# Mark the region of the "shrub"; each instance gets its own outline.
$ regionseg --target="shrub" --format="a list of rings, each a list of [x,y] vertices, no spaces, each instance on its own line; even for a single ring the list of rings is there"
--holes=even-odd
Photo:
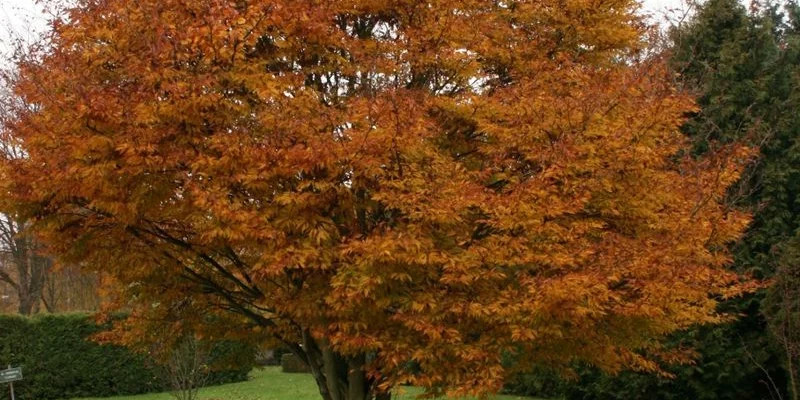
[[[200,342],[192,337],[188,337],[183,339],[171,348],[169,359],[165,368],[172,391],[171,392],[172,396],[177,400],[195,400],[201,387],[205,386],[210,375],[210,370],[208,364],[209,358],[209,354],[208,350],[204,348]]]
[[[519,374],[515,376],[504,384],[502,391],[505,394],[546,398],[560,398],[563,394],[565,384],[570,383],[564,381],[560,376],[553,372],[543,371],[534,371],[529,373]]]
[[[295,354],[289,353],[284,353],[281,358],[281,362],[282,372],[287,373],[306,373],[311,371],[308,365],[298,358]]]
[[[617,375],[608,375],[591,368],[579,369],[580,380],[566,384],[565,398],[569,400],[617,400],[640,399],[667,400],[766,400],[785,398],[785,394],[776,393],[775,389],[786,388],[786,377],[780,369],[780,363],[775,357],[758,325],[763,323],[760,317],[751,312],[736,321],[720,326],[696,328],[671,337],[673,344],[695,349],[700,355],[695,364],[671,366],[666,370],[674,375],[674,379],[665,379],[651,374],[624,372]]]
[[[255,364],[256,349],[249,344],[230,340],[216,342],[212,344],[209,356],[209,363],[211,371],[207,381],[207,385],[217,385],[227,383],[244,381],[248,379],[248,375]]]
[[[262,366],[281,366],[281,359],[284,354],[291,353],[287,346],[277,346],[279,347],[266,348],[261,350],[257,352],[256,357],[256,364]]]
[[[102,329],[87,315],[81,314],[64,315],[46,315],[30,318],[18,316],[0,315],[0,358],[3,364],[22,367],[24,380],[14,383],[18,400],[43,400],[79,397],[97,397],[127,394],[136,394],[164,390],[164,384],[153,361],[144,355],[135,353],[124,347],[107,344],[99,344],[86,339]],[[215,383],[228,382],[245,379],[252,363],[246,365],[247,372],[242,373],[245,367],[238,367],[235,373],[225,370],[214,375]],[[3,389],[0,393],[0,400],[8,400],[9,394]],[[222,358],[221,354],[227,354],[223,348],[211,357]]]

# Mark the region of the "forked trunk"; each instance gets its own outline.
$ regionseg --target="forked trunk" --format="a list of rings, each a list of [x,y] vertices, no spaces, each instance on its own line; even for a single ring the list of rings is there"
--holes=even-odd
[[[364,369],[366,362],[366,356],[344,357],[334,352],[325,340],[317,341],[313,340],[308,332],[303,332],[303,346],[291,346],[292,351],[309,365],[312,374],[319,389],[322,400],[391,400],[391,392],[378,392],[376,382],[368,377]]]

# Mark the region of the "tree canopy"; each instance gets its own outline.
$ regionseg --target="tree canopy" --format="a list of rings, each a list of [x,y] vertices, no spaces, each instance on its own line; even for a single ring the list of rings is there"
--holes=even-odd
[[[740,317],[724,325],[702,327],[673,335],[671,342],[676,346],[690,346],[699,353],[695,365],[669,367],[675,378],[668,380],[642,374],[622,374],[613,377],[589,372],[568,399],[627,399],[638,396],[657,399],[756,399],[795,398],[799,395],[797,383],[798,340],[797,335],[797,230],[800,225],[798,202],[800,176],[798,152],[797,86],[798,46],[798,7],[794,2],[755,1],[747,7],[737,0],[709,0],[699,5],[692,17],[670,30],[670,66],[679,73],[678,84],[696,95],[698,108],[681,129],[691,137],[695,154],[711,151],[722,142],[745,142],[759,149],[757,159],[748,167],[737,184],[728,191],[728,201],[733,206],[753,213],[753,220],[742,239],[731,246],[734,256],[731,269],[773,280],[775,285],[750,295],[724,302],[719,308]]]
[[[61,258],[106,273],[119,307],[134,309],[126,341],[140,340],[156,322],[217,332],[278,338],[309,363],[325,400],[384,398],[389,387],[406,381],[435,393],[495,392],[511,371],[503,367],[501,356],[513,354],[516,368],[539,366],[564,369],[581,360],[611,371],[627,368],[657,371],[657,360],[680,361],[684,355],[660,351],[659,338],[694,324],[720,322],[716,302],[741,291],[740,277],[724,268],[730,257],[725,245],[738,238],[749,219],[724,203],[725,193],[748,158],[748,150],[731,145],[697,158],[685,151],[690,144],[678,128],[693,103],[675,89],[664,62],[643,53],[645,29],[631,0],[508,1],[262,0],[81,0],[54,28],[48,51],[20,60],[14,90],[20,101],[3,130],[5,140],[26,155],[2,161],[4,190],[14,210],[33,220],[39,237]]]

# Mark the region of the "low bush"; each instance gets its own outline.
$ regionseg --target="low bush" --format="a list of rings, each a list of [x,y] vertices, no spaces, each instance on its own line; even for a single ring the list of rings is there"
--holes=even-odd
[[[665,369],[675,377],[669,380],[652,374],[625,372],[615,375],[604,374],[592,368],[579,368],[580,379],[567,385],[564,398],[568,400],[617,400],[640,399],[665,400],[767,400],[788,398],[786,393],[781,393],[786,387],[786,377],[781,368],[780,362],[764,334],[763,320],[756,312],[750,311],[736,321],[724,325],[696,328],[671,336],[671,345],[694,349],[699,353],[696,363],[688,365],[674,365]]]
[[[9,364],[15,367],[22,367],[23,380],[15,383],[16,399],[21,400],[44,400],[80,397],[99,397],[126,394],[135,394],[165,390],[165,385],[158,366],[145,355],[135,353],[125,347],[107,344],[99,344],[86,339],[102,329],[88,315],[82,314],[46,315],[29,318],[18,316],[0,315],[0,361],[3,368]],[[235,369],[226,363],[227,367],[214,371],[210,380],[214,383],[224,383],[245,380],[252,364],[237,364]],[[247,352],[251,351],[239,344],[221,343],[215,345],[212,351],[212,369],[216,361],[230,356],[237,351]],[[0,400],[8,400],[9,394],[7,390],[0,390]]]
[[[282,372],[287,373],[305,373],[310,372],[310,368],[299,358],[295,354],[289,353],[284,353],[281,358],[281,362]]]
[[[535,371],[533,372],[516,375],[505,383],[502,390],[502,394],[507,394],[521,396],[526,396],[546,398],[559,398],[563,395],[566,383],[565,380],[555,373],[546,371]]]
[[[209,360],[211,372],[207,381],[207,385],[217,385],[227,383],[246,381],[249,373],[256,364],[256,351],[250,344],[235,341],[227,340],[214,343],[211,348],[209,356]]]

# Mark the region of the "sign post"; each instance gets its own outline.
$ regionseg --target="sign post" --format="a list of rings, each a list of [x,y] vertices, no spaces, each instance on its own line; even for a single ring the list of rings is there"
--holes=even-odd
[[[9,364],[8,369],[4,370],[0,370],[0,384],[5,383],[9,383],[10,390],[11,400],[15,400],[15,396],[13,382],[15,381],[22,380],[22,372],[21,367],[13,368]]]

